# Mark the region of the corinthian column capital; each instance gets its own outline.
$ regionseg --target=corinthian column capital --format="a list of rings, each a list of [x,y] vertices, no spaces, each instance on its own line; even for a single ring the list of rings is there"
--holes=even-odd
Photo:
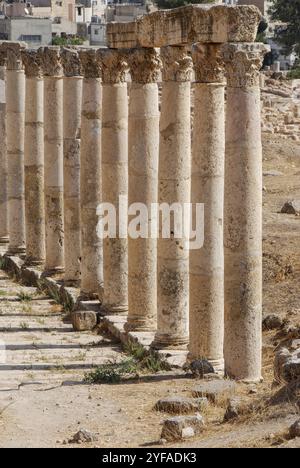
[[[137,83],[144,84],[157,82],[159,80],[160,72],[162,67],[162,63],[160,57],[159,50],[152,48],[140,48],[128,51],[127,59],[133,81]]]
[[[44,76],[54,77],[58,77],[62,76],[63,72],[60,53],[60,47],[43,47],[37,50],[41,61]]]
[[[63,48],[61,51],[61,61],[65,77],[72,77],[81,76],[82,74],[82,67],[78,51],[76,49],[68,48]]]
[[[192,76],[193,66],[193,62],[191,57],[188,52],[188,48],[183,46],[170,46],[161,48],[161,58],[163,66],[163,70],[162,72],[164,81],[170,81],[187,82],[191,80]]]
[[[15,42],[17,43],[9,42],[3,42],[0,46],[0,65],[6,65],[8,70],[23,70],[22,55],[22,51],[26,49],[26,44],[21,42]]]
[[[22,51],[22,56],[23,64],[25,69],[25,73],[27,77],[35,77],[39,78],[42,77],[42,65],[41,61],[40,56],[36,50],[26,50]]]
[[[259,86],[259,73],[263,63],[264,56],[270,51],[270,47],[264,44],[256,43],[230,43],[222,46],[222,54],[226,69],[226,74],[228,85],[234,88],[238,88],[255,86]]]
[[[124,55],[117,50],[104,49],[100,49],[98,52],[99,59],[101,63],[102,70],[102,74],[103,82],[107,84],[111,84],[125,82],[126,74],[127,69],[128,71],[128,65],[125,59]]]
[[[86,78],[101,78],[102,71],[101,70],[101,64],[96,50],[92,49],[88,49],[84,50],[79,50],[79,55],[81,62],[82,67],[84,76]]]
[[[193,45],[192,50],[192,54],[194,65],[196,81],[204,83],[220,83],[224,82],[224,66],[220,51],[220,44],[206,44],[198,43]]]

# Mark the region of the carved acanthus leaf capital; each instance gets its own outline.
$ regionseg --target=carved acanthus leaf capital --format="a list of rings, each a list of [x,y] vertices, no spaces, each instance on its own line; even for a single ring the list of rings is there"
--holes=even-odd
[[[22,58],[25,70],[25,73],[27,77],[42,77],[43,72],[42,71],[42,66],[41,59],[39,53],[35,50],[24,50],[26,51],[22,51]]]
[[[81,62],[83,73],[85,78],[101,78],[102,71],[101,68],[101,63],[99,59],[99,57],[96,50],[94,49],[84,49],[86,50],[81,50],[79,51],[79,55]]]
[[[164,81],[171,81],[186,82],[191,81],[192,77],[193,67],[193,62],[189,52],[188,48],[184,46],[170,46],[161,48],[161,56],[163,67],[162,73]]]
[[[126,72],[128,69],[128,65],[125,59],[124,55],[117,50],[104,49],[100,49],[98,52],[99,59],[101,63],[102,73],[102,78],[104,83],[111,84],[125,82],[126,76]]]
[[[225,81],[224,74],[224,64],[221,55],[221,50],[219,44],[206,44],[198,43],[193,45],[192,50],[192,55],[194,64],[195,74],[196,81],[203,83],[222,83]]]
[[[23,68],[22,55],[22,51],[26,49],[26,44],[21,42],[14,43],[12,42],[3,42],[0,46],[0,62],[4,65],[6,65],[8,70],[22,70]]]
[[[63,68],[64,74],[67,77],[72,77],[81,76],[82,74],[82,67],[79,55],[78,50],[66,47],[61,50],[61,60]]]
[[[160,57],[159,50],[152,48],[140,48],[131,50],[126,54],[126,58],[129,66],[132,79],[132,81],[141,84],[154,83],[159,80],[160,74],[162,67],[162,63]]]
[[[259,86],[259,78],[260,70],[262,66],[264,57],[270,50],[270,47],[264,44],[256,43],[230,43],[222,46],[222,55],[225,63],[228,86],[235,88]]]
[[[51,47],[43,47],[37,50],[41,61],[44,76],[55,77],[59,77],[63,75],[63,70],[61,60],[60,52],[60,48],[55,46]]]

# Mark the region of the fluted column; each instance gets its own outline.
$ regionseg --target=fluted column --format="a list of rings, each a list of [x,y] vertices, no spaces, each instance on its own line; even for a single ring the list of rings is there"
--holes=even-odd
[[[2,87],[0,91],[0,139],[1,143],[0,148],[0,244],[6,244],[9,242],[8,217],[8,205],[7,182],[7,156],[6,133],[6,101],[5,82],[6,72],[5,59],[0,57],[0,81],[2,81]]]
[[[130,91],[129,114],[129,207],[135,203],[142,203],[148,210],[148,221],[142,230],[147,232],[145,237],[133,238],[130,234],[128,239],[129,287],[128,297],[129,301],[129,311],[126,329],[143,331],[156,329],[157,315],[157,238],[151,238],[150,232],[151,216],[151,203],[157,203],[158,177],[159,136],[159,121],[158,88],[157,83],[161,66],[159,55],[155,49],[134,49],[128,55],[128,59],[132,80]],[[128,221],[132,222],[132,216]]]
[[[128,311],[128,260],[127,237],[122,236],[120,232],[119,215],[119,197],[127,198],[128,194],[128,105],[127,84],[124,79],[127,65],[122,56],[117,50],[99,50],[99,56],[102,66],[103,90],[102,135],[102,158],[103,202],[112,204],[115,208],[116,218],[116,234],[114,238],[108,237],[103,240],[104,268],[104,280],[103,309],[109,314],[116,313],[125,315]],[[127,211],[127,203],[124,207]]]
[[[103,291],[103,244],[101,239],[97,234],[97,225],[98,221],[97,212],[97,208],[101,202],[101,147],[102,103],[101,69],[100,61],[94,49],[80,51],[80,57],[84,73],[82,107],[81,144],[81,153],[80,196],[81,218],[81,286],[82,296],[88,298],[99,297],[102,301]]]
[[[196,81],[194,85],[195,96],[192,159],[192,183],[191,200],[193,204],[200,203],[204,204],[204,244],[202,248],[190,251],[190,359],[206,358],[213,366],[216,372],[224,372],[223,344],[224,340],[224,270],[223,225],[224,177],[225,135],[224,92],[225,87],[222,64],[219,55],[219,45],[207,44],[195,44],[192,51]]]
[[[65,273],[64,278],[66,282],[72,282],[80,280],[80,258],[81,254],[80,237],[80,143],[81,121],[82,85],[81,67],[79,56],[77,50],[64,48],[61,53],[62,61],[64,72],[64,88],[63,105],[64,111],[63,115],[64,123],[64,237],[65,259]]]
[[[259,381],[261,377],[262,319],[262,159],[259,73],[264,55],[269,48],[261,44],[227,44],[223,49],[228,84],[227,93],[225,193],[225,334],[225,360],[226,370],[229,376],[248,381]]]
[[[159,188],[158,193],[159,204],[166,203],[171,209],[175,208],[171,220],[168,232],[163,231],[167,228],[159,224],[158,255],[158,283],[157,306],[157,332],[153,346],[160,349],[165,348],[186,347],[189,339],[189,254],[187,233],[182,230],[180,235],[176,234],[176,222],[179,221],[183,230],[184,225],[183,211],[186,204],[190,202],[191,154],[191,81],[193,67],[192,60],[185,47],[166,47],[161,49],[161,56],[163,64],[163,81],[160,126]],[[168,234],[170,238],[162,238]],[[174,204],[178,204],[177,208]]]
[[[43,265],[45,261],[45,221],[44,198],[44,98],[43,94],[44,90],[42,72],[39,57],[36,51],[31,50],[29,51],[24,51],[22,55],[25,68],[26,78],[25,132],[25,203],[26,247],[26,259],[27,263],[37,265]]]
[[[49,273],[58,273],[63,271],[64,267],[63,196],[63,72],[60,57],[60,51],[59,47],[46,47],[38,50],[42,65],[44,77],[44,133],[45,155],[45,214],[46,236],[46,259],[45,270]]]
[[[7,157],[8,163],[8,210],[9,232],[9,248],[8,253],[12,255],[25,253],[25,214],[24,191],[24,141],[25,119],[25,77],[21,55],[21,51],[26,48],[24,43],[7,43],[1,45],[1,49],[5,51],[7,55],[6,90]]]

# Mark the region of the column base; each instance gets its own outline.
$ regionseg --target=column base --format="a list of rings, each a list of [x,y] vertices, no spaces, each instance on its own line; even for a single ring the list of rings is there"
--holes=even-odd
[[[49,277],[64,273],[64,269],[63,267],[47,268],[45,266],[44,274],[43,272],[43,277]]]
[[[83,291],[81,289],[80,294],[78,298],[78,301],[90,301],[99,300],[99,298],[98,294],[93,292],[89,292]]]
[[[24,256],[26,253],[26,248],[24,247],[11,247],[9,246],[8,250],[6,255],[9,256]]]
[[[128,313],[128,306],[123,305],[125,306],[119,305],[121,306],[113,305],[102,305],[101,310],[105,315],[122,315],[126,316]]]
[[[184,337],[165,334],[158,334],[158,332],[155,336],[153,343],[151,344],[151,348],[158,350],[178,349],[185,350],[187,349],[189,342],[189,341],[188,337]]]
[[[31,267],[29,266],[36,267],[43,267],[45,263],[45,259],[35,259],[31,257],[26,257],[25,262],[25,266]]]
[[[156,328],[155,324],[148,321],[137,319],[132,318],[127,321],[124,326],[124,330],[127,332],[152,332],[156,330]]]
[[[3,236],[1,237],[0,238],[0,244],[8,244],[9,242],[9,237]]]

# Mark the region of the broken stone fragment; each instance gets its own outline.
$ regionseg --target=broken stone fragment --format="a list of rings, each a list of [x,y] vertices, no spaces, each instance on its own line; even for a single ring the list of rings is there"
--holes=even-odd
[[[71,317],[72,321],[72,324],[75,331],[84,331],[91,330],[95,328],[97,324],[97,314],[93,311],[77,311],[73,312]]]
[[[241,400],[236,398],[235,399],[231,399],[228,404],[224,417],[224,422],[227,422],[234,419],[238,418],[239,414],[240,416],[240,412]]]
[[[284,205],[281,210],[281,213],[299,215],[300,213],[300,199],[296,199],[296,200],[287,201]]]
[[[274,366],[274,374],[275,380],[279,383],[289,383],[294,381],[300,378],[300,348],[291,353],[287,348],[281,348],[277,353],[275,357]]]
[[[207,398],[194,398],[172,397],[161,399],[155,404],[155,410],[172,414],[187,414],[192,412],[196,412],[202,409],[208,405],[208,402]]]
[[[206,375],[209,374],[214,374],[215,372],[213,367],[207,360],[203,359],[198,359],[200,360],[195,360],[190,363],[191,364],[187,363],[184,367],[184,371],[191,371],[194,377],[199,378],[203,378],[205,374]]]
[[[291,438],[293,438],[300,437],[300,419],[299,419],[296,421],[290,426],[289,430],[289,434]]]
[[[214,380],[212,381],[204,382],[198,385],[194,388],[192,393],[193,397],[206,397],[211,402],[215,404],[222,403],[226,400],[229,400],[234,394],[236,390],[236,383],[232,381],[228,380]]]
[[[283,326],[283,321],[281,317],[275,314],[270,314],[263,319],[263,330],[272,330],[281,328],[282,324]]]
[[[69,443],[76,443],[93,442],[97,440],[97,436],[93,433],[85,429],[80,429],[69,441]]]
[[[201,415],[198,414],[194,416],[179,416],[167,419],[164,421],[162,430],[161,439],[166,439],[164,440],[171,441],[180,440],[185,438],[189,438],[199,434],[203,431],[204,425],[204,421]]]

